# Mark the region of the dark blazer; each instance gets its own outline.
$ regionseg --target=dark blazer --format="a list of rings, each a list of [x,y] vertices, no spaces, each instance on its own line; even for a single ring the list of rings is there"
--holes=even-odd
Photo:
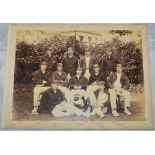
[[[102,67],[103,71],[104,72],[106,77],[108,77],[111,72],[115,72],[116,70],[116,65],[119,61],[120,63],[120,59],[113,54],[112,53],[110,57],[107,56],[109,55],[106,55],[103,61]]]
[[[76,70],[78,66],[78,59],[74,56],[71,58],[69,58],[68,56],[66,57],[62,60],[63,66],[63,71],[67,73],[68,75],[68,73],[72,76],[76,75]]]
[[[52,80],[55,81],[55,80],[60,84],[64,86],[67,86],[68,84],[67,74],[66,73],[62,71],[61,75],[58,74],[58,71],[55,71],[52,75]],[[61,82],[62,81],[64,82]]]
[[[90,57],[89,68],[90,74],[93,70],[93,65],[98,62],[96,60],[94,57]],[[86,57],[83,57],[80,61],[80,67],[83,69],[83,73],[85,73],[86,69]]]
[[[77,76],[73,76],[70,80],[69,84],[70,88],[70,89],[74,89],[74,86],[82,86],[82,89],[86,89],[87,85],[88,87],[88,82],[87,78],[86,78],[83,76],[81,76],[78,80]]]
[[[54,92],[52,88],[50,88],[44,92],[42,97],[41,102],[39,109],[40,114],[43,110],[48,110],[50,113],[52,109],[54,109],[55,106],[61,103],[61,102],[66,100],[66,99],[63,93],[58,89],[57,88],[56,93]]]
[[[128,90],[130,86],[130,83],[128,78],[123,72],[121,76],[120,83],[122,84],[122,88],[125,90]],[[108,81],[108,87],[112,89],[114,88],[114,84],[117,79],[117,73],[115,72],[113,73],[111,73],[108,78],[107,83]]]
[[[36,71],[35,71],[33,75],[33,78],[32,79],[34,84],[37,85],[42,85],[43,83],[43,81],[47,81],[46,85],[45,83],[44,86],[48,86],[50,81],[50,76],[48,72],[46,71],[45,71],[44,75],[40,69]]]
[[[101,72],[100,71],[98,75],[95,75],[95,73],[92,73],[90,76],[89,80],[89,84],[91,84],[96,81],[102,81],[106,82],[105,74]]]

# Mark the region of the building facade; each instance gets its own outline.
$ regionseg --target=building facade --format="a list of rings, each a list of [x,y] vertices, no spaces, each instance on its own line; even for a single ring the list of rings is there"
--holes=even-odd
[[[76,40],[81,41],[79,42],[83,43],[88,46],[93,46],[95,47],[96,45],[101,43],[101,35],[95,32],[83,31],[78,31],[74,30],[76,31],[70,31],[62,32],[63,35],[68,36],[75,36]]]

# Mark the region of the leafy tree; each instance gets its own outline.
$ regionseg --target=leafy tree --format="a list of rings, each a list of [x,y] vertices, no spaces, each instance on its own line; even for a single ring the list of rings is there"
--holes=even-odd
[[[67,37],[60,34],[57,34],[51,37],[47,38],[46,38],[38,43],[35,42],[31,44],[29,44],[25,42],[20,42],[16,44],[16,60],[15,77],[15,81],[18,82],[31,82],[32,80],[32,76],[34,71],[38,69],[39,65],[40,59],[45,53],[48,50],[52,50],[55,56],[57,57],[58,61],[61,61],[65,52],[66,52],[68,47],[74,47],[75,52],[77,57],[80,57],[84,55],[84,51],[89,48],[85,44],[81,42],[80,42],[73,37]],[[102,65],[103,60],[106,54],[106,52],[107,48],[108,48],[113,51],[115,55],[120,57],[124,66],[125,66],[124,71],[128,76],[130,80],[131,83],[143,83],[143,70],[142,55],[142,51],[135,46],[137,45],[133,42],[124,42],[120,40],[118,39],[120,38],[114,38],[110,41],[105,42],[102,44],[94,46],[96,47],[90,46],[89,49],[91,51],[93,55],[96,59]],[[131,33],[123,30],[123,35],[126,35]],[[116,32],[112,32],[114,33],[118,33],[122,34],[122,32],[118,31]]]
[[[110,33],[113,34],[119,34],[120,36],[124,36],[132,33],[132,31],[128,30],[111,30]]]

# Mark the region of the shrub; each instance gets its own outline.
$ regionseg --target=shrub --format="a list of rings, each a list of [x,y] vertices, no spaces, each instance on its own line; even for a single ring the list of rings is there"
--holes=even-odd
[[[32,82],[32,76],[34,71],[38,69],[39,64],[41,57],[46,54],[45,53],[48,49],[52,50],[59,61],[61,61],[63,57],[63,54],[66,52],[67,48],[71,46],[74,47],[75,52],[77,57],[80,57],[84,55],[84,53],[85,49],[89,46],[87,46],[80,42],[76,40],[75,41],[75,37],[66,37],[60,34],[59,34],[52,37],[47,38],[43,40],[38,43],[33,43],[29,44],[25,42],[20,42],[16,44],[16,59],[15,78],[15,82],[25,83]],[[128,76],[130,80],[131,83],[143,83],[143,70],[142,55],[142,51],[135,46],[137,45],[133,42],[123,42],[117,38],[114,38],[110,41],[102,43],[104,44],[97,45],[94,47],[89,47],[90,49],[92,51],[93,55],[98,61],[102,66],[102,63],[106,53],[106,49],[109,48],[113,51],[115,55],[120,57],[124,65],[125,66],[124,71]],[[131,32],[118,32],[121,34],[129,33]],[[117,32],[112,32],[115,33],[119,33]]]

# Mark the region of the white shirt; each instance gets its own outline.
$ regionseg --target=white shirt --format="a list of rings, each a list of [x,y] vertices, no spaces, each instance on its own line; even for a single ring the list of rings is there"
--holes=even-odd
[[[41,70],[42,73],[45,74],[45,70]]]
[[[120,87],[121,89],[122,85],[120,81],[122,73],[121,75],[121,73],[117,73],[117,79],[114,84],[114,87],[119,89]]]
[[[88,57],[86,57],[86,68],[89,68],[90,56]]]
[[[80,76],[78,75],[75,76],[78,78],[79,81]]]
[[[62,72],[60,72],[58,71],[59,76],[61,76]]]

